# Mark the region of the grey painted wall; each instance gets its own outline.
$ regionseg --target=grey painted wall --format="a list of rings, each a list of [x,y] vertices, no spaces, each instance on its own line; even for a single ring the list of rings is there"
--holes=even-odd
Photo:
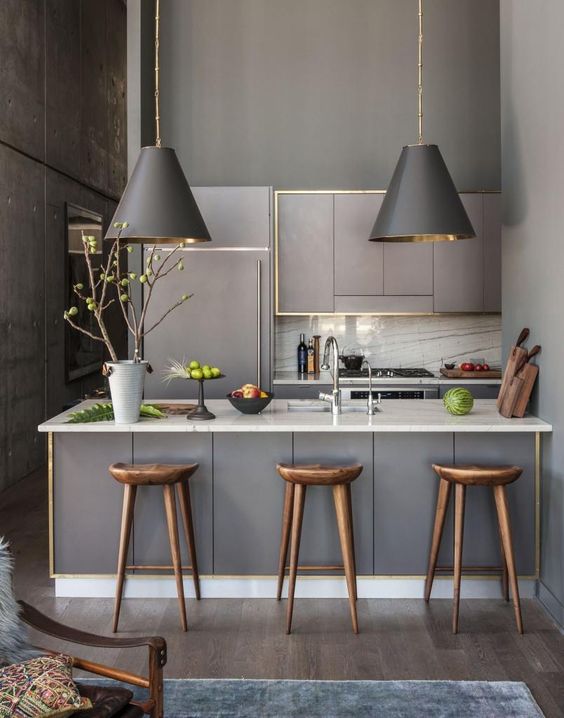
[[[3,0],[0,4],[0,27],[10,31],[0,34],[0,94],[3,103],[0,118],[0,253],[2,270],[0,288],[0,490],[42,465],[45,460],[44,443],[35,428],[45,417],[59,411],[65,402],[80,397],[84,390],[100,383],[100,376],[64,385],[64,207],[66,200],[95,210],[109,221],[126,176],[125,60],[126,8],[122,0]]]
[[[190,182],[195,185],[266,185],[308,188],[382,188],[387,185],[402,145],[417,141],[417,1],[411,0],[162,0],[162,139],[176,148]],[[499,0],[429,0],[425,6],[425,140],[438,143],[459,189],[500,189],[499,73]],[[129,108],[137,100],[129,95]]]
[[[545,0],[541,3],[532,3],[527,0],[501,0],[501,79],[502,152],[504,213],[503,222],[503,341],[505,354],[523,326],[530,326],[532,342],[542,344],[540,377],[532,410],[554,425],[554,435],[543,440],[542,561],[540,597],[559,622],[564,626],[564,380],[562,374],[562,362],[564,355],[563,308],[564,304],[564,243],[562,237],[564,214],[562,195],[564,184],[564,145],[562,139],[564,111],[564,85],[561,80],[564,57],[561,30],[564,25],[564,3],[560,0]]]

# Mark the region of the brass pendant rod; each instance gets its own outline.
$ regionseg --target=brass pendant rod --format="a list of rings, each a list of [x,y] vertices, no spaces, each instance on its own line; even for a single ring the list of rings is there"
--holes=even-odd
[[[423,144],[423,0],[418,0],[418,22],[419,26],[418,41],[418,144]]]
[[[155,129],[156,133],[155,144],[156,147],[161,147],[160,126],[160,108],[159,85],[159,73],[160,69],[159,60],[159,51],[160,47],[159,43],[160,37],[160,0],[155,0],[155,94]]]

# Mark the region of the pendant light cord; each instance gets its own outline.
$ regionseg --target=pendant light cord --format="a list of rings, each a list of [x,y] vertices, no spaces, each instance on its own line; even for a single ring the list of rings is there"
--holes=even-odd
[[[418,25],[419,29],[418,38],[418,144],[423,144],[423,0],[418,0]]]
[[[160,69],[159,58],[159,52],[160,46],[159,42],[160,36],[160,0],[155,0],[155,94],[155,129],[156,133],[155,142],[155,147],[161,147],[160,126],[160,108],[159,85],[159,73]]]

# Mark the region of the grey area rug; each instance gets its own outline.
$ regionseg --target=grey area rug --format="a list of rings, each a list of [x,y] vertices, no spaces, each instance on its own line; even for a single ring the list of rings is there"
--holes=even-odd
[[[524,682],[448,681],[330,681],[215,679],[165,679],[165,718],[353,718],[419,718],[423,717],[444,718],[538,718],[544,716]],[[112,683],[90,678],[91,683]]]

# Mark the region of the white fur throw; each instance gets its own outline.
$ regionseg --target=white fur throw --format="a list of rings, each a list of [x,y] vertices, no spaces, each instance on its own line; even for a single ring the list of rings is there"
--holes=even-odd
[[[12,586],[13,560],[6,541],[0,536],[0,665],[20,662],[37,655],[37,651],[30,646],[27,640],[27,633],[26,628],[19,616],[19,607],[14,596]]]

